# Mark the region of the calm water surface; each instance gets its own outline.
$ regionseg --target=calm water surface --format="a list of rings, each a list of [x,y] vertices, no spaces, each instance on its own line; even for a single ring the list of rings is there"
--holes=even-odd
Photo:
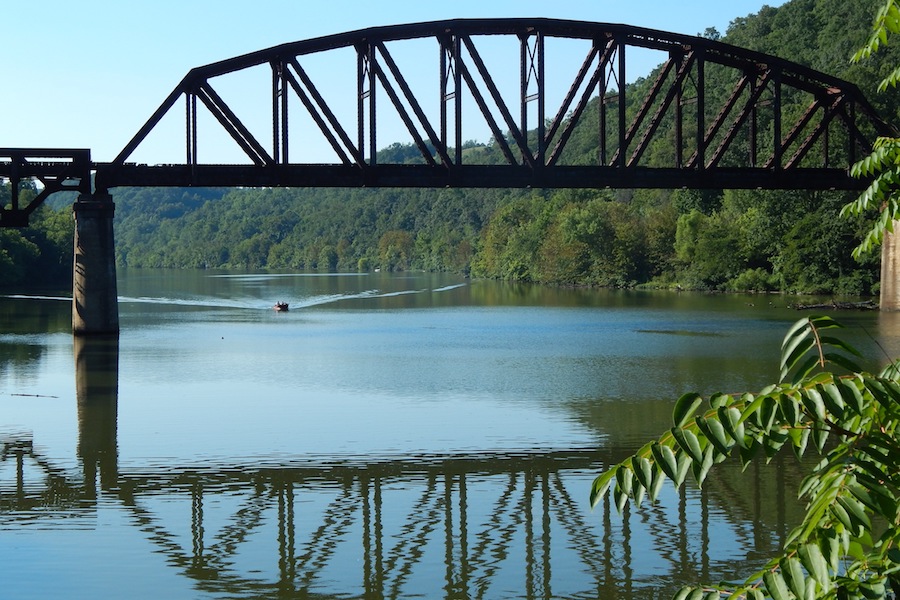
[[[669,427],[672,402],[680,393],[755,390],[774,380],[782,335],[798,316],[782,298],[549,289],[430,275],[240,274],[168,271],[122,271],[119,281],[121,334],[118,344],[73,340],[66,294],[0,296],[0,561],[4,573],[0,598],[624,598],[668,597],[681,583],[741,578],[760,565],[799,518],[794,489],[803,469],[790,458],[743,473],[726,465],[703,490],[665,491],[659,504],[619,515],[605,505],[591,511],[587,501],[593,476]],[[877,363],[885,353],[900,356],[900,323],[893,314],[843,313],[852,341]],[[271,310],[276,300],[291,302],[287,314]]]

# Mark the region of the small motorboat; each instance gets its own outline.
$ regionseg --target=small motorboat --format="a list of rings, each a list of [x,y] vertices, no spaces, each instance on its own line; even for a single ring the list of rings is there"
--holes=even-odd
[[[279,300],[273,307],[273,309],[278,312],[287,312],[289,309],[289,304],[285,302],[280,302]]]

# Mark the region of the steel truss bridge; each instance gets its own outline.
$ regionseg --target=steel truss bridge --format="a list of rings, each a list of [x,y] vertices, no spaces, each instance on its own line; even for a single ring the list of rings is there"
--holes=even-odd
[[[89,150],[0,149],[0,177],[9,178],[15,191],[22,178],[38,177],[47,194],[68,189],[89,193],[91,171],[99,192],[120,186],[460,187],[857,189],[865,184],[849,177],[849,166],[870,149],[875,136],[895,133],[878,117],[857,86],[789,61],[703,38],[622,25],[546,19],[481,19],[432,22],[372,28],[281,45],[193,69],[181,81],[111,163],[91,163]],[[131,157],[152,135],[175,136],[160,124],[167,118],[182,123],[184,162],[154,165],[136,164]],[[386,118],[401,122],[417,152],[415,160],[397,164],[378,162],[378,144],[395,143],[377,130]],[[495,158],[484,164],[467,152],[463,133],[473,122],[491,132]],[[653,51],[662,61],[645,86],[625,85],[630,56]],[[227,96],[228,78],[258,73],[251,90],[265,100],[249,109]],[[0,208],[0,226],[21,226],[35,207],[20,207],[14,193],[10,204]],[[308,143],[325,140],[333,161],[303,162],[295,158]],[[240,157],[234,164],[212,164],[201,157],[214,155],[223,144],[232,146]],[[590,130],[591,148],[570,148],[577,128]],[[655,148],[655,165],[664,157],[664,166],[647,166],[648,151]],[[587,150],[594,158],[592,164],[574,163]],[[430,79],[421,73],[423,59],[433,75]],[[517,51],[504,53],[494,48],[504,45]],[[563,45],[575,51],[554,54]],[[315,71],[326,59],[329,69]]]

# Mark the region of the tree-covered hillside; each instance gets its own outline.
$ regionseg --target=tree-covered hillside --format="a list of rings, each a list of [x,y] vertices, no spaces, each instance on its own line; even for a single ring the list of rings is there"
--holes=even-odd
[[[55,209],[48,206],[39,208],[31,218],[30,227],[21,230],[0,228],[0,287],[23,286],[68,288],[72,277],[74,221],[70,210]],[[33,184],[24,184],[20,190],[20,198],[24,207],[38,193]],[[8,206],[10,197],[10,185],[0,185],[0,205]]]
[[[854,197],[853,193],[815,192],[648,190],[526,190],[160,189],[115,189],[118,263],[138,267],[250,268],[344,270],[379,268],[387,270],[421,269],[550,283],[619,286],[647,284],[689,288],[866,294],[878,285],[877,256],[860,265],[849,256],[866,224],[836,219],[840,207]],[[781,56],[858,84],[887,121],[900,122],[900,97],[896,90],[876,95],[875,88],[899,55],[896,47],[863,64],[850,64],[850,55],[865,42],[879,0],[792,0],[779,8],[765,7],[757,14],[734,19],[721,41]],[[577,127],[561,162],[582,164],[596,162],[595,129]],[[663,164],[674,151],[664,128],[641,160],[643,165]],[[463,149],[468,162],[490,163],[501,159],[493,143],[471,142]],[[381,151],[379,162],[417,161],[417,148],[395,143]],[[635,102],[653,79],[653,75],[633,83],[625,96]],[[724,79],[710,88],[729,95],[733,84]],[[706,79],[714,83],[728,75],[710,67]],[[704,35],[719,36],[709,28]]]

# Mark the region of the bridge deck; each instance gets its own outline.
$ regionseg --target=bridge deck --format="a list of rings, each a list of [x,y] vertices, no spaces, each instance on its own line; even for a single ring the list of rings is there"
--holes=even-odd
[[[257,187],[436,188],[566,188],[675,189],[685,187],[699,189],[821,189],[860,190],[866,187],[867,181],[850,177],[846,169],[828,168],[806,168],[796,172],[774,169],[742,167],[721,167],[707,171],[686,171],[682,169],[638,167],[627,169],[605,166],[558,166],[543,169],[506,165],[463,165],[444,168],[440,166],[385,164],[361,167],[353,165],[164,165],[154,166],[97,164],[97,187],[107,189],[121,186],[178,187],[207,187],[230,186]]]

